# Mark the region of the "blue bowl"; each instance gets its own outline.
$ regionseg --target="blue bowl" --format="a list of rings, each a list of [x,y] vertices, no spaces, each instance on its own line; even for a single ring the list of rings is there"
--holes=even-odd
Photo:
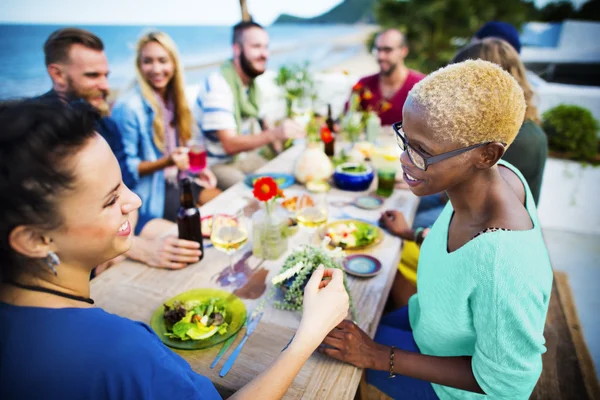
[[[357,167],[362,163],[351,162],[338,165],[336,168],[333,177],[336,185],[340,190],[355,191],[364,191],[369,188],[374,178],[374,170],[367,164],[363,164],[366,168],[366,172],[355,172],[345,171],[343,170],[352,167]]]

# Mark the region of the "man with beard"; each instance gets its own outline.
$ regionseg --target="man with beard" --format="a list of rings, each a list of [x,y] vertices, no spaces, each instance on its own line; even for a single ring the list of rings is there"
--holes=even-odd
[[[133,187],[135,180],[125,161],[125,154],[121,136],[114,122],[108,117],[110,110],[107,100],[109,92],[108,76],[109,71],[107,58],[104,52],[103,42],[93,33],[77,28],[63,28],[52,33],[45,42],[44,49],[46,67],[54,87],[48,92],[36,99],[48,101],[54,100],[69,103],[82,100],[88,103],[96,109],[100,116],[96,123],[96,129],[106,140],[117,158],[121,168],[123,181],[129,188]]]
[[[375,111],[381,119],[382,125],[390,125],[402,118],[402,110],[409,92],[415,84],[426,76],[405,66],[404,61],[408,53],[408,47],[404,36],[398,29],[388,29],[378,35],[373,50],[380,68],[380,73],[362,78],[353,88],[353,92],[359,100],[361,109]]]
[[[205,138],[209,165],[217,178],[219,188],[224,190],[244,179],[246,175],[253,172],[265,164],[266,160],[256,151],[265,146],[271,146],[276,149],[280,149],[284,141],[304,136],[304,132],[298,124],[290,120],[284,120],[278,127],[270,129],[261,118],[259,106],[259,90],[254,79],[264,73],[269,54],[268,47],[269,38],[267,32],[257,22],[239,22],[233,29],[233,58],[225,62],[217,72],[212,73],[201,87],[194,110],[197,123]]]
[[[63,102],[65,106],[79,102],[87,102],[98,111],[99,116],[94,128],[108,143],[120,164],[123,182],[131,189],[135,181],[133,173],[128,169],[121,135],[114,121],[109,117],[110,109],[107,99],[110,90],[107,78],[109,73],[108,63],[102,40],[89,31],[75,28],[63,28],[52,33],[44,44],[45,60],[48,72],[53,84],[53,89],[32,101],[40,101]],[[178,269],[199,260],[200,252],[198,243],[179,239],[174,236],[163,236],[164,232],[174,227],[174,223],[161,219],[153,219],[146,224],[139,236],[134,236],[132,245],[126,256],[150,266],[159,268]],[[96,275],[119,260],[115,259],[96,268],[91,276]],[[133,231],[137,221],[137,213],[131,213],[130,222]]]

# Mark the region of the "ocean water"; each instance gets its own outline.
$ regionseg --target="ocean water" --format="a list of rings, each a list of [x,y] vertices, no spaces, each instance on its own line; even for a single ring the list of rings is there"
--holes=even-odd
[[[226,26],[79,26],[93,32],[103,40],[110,67],[109,81],[112,89],[124,89],[132,83],[135,76],[134,68],[135,46],[139,36],[151,30],[162,30],[169,34],[177,44],[184,67],[189,68],[225,59],[231,55],[231,27]],[[43,44],[48,36],[62,26],[52,25],[16,25],[0,24],[0,99],[27,97],[41,94],[50,89],[51,85],[44,63]],[[275,69],[283,64],[309,61],[312,69],[322,69],[340,62],[359,51],[361,45],[351,46],[341,50],[330,43],[333,38],[355,33],[357,29],[351,26],[320,25],[314,26],[278,25],[266,28],[270,36],[270,48],[273,53],[269,61],[268,69]],[[198,84],[208,70],[191,69],[186,72],[186,84]]]

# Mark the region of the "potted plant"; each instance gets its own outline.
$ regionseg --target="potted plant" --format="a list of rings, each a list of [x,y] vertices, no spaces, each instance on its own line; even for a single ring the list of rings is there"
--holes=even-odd
[[[590,111],[582,107],[571,105],[560,105],[547,111],[543,115],[543,127],[548,137],[549,147],[553,154],[562,158],[584,161],[600,161],[597,157],[598,151],[598,132],[599,126]]]
[[[326,240],[321,247],[308,245],[300,247],[293,251],[284,262],[280,274],[273,278],[272,282],[275,288],[279,288],[283,295],[283,300],[274,302],[274,306],[280,309],[298,311],[302,309],[304,289],[313,272],[321,265],[327,268],[336,268],[344,271],[341,263],[345,255],[343,251],[339,248],[332,250],[326,248],[328,242]],[[352,317],[356,320],[356,315],[346,277],[344,272],[344,285],[349,296]]]

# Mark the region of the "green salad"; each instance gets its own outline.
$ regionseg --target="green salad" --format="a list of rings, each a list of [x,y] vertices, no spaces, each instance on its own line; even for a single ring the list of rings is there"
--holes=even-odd
[[[175,301],[171,306],[164,304],[164,318],[167,329],[166,337],[182,340],[202,340],[207,339],[217,334],[223,335],[226,334],[229,326],[226,321],[227,311],[220,298],[211,298],[203,301],[193,300],[183,303],[179,301]]]
[[[367,171],[367,169],[365,165],[363,164],[359,164],[357,165],[345,166],[340,169],[344,172],[351,173],[363,173]]]

